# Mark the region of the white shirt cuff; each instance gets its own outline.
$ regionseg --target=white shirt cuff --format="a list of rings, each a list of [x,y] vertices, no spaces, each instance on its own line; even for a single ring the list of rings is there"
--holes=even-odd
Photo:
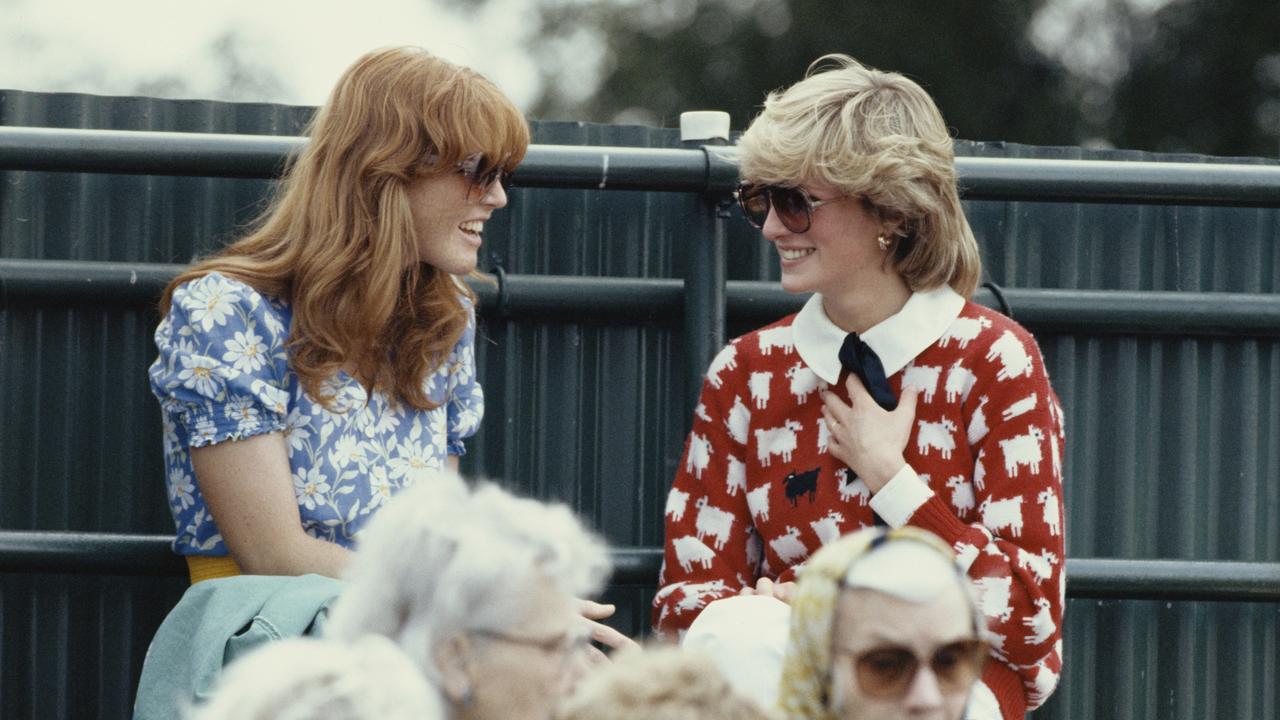
[[[912,515],[935,494],[929,487],[909,465],[904,465],[879,492],[871,497],[870,506],[890,527],[897,528],[904,526]]]
[[[1001,720],[1003,716],[998,701],[993,693],[985,683],[978,681],[974,686],[968,701],[964,717],[965,720]]]

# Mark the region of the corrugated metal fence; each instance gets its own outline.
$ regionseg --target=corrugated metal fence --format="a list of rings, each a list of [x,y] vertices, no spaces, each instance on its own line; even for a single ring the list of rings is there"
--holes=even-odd
[[[1197,565],[1192,572],[1223,579],[1196,583],[1165,566],[1088,564],[1069,588],[1064,684],[1039,717],[1277,717],[1280,619],[1274,563],[1280,562],[1280,304],[1280,193],[1237,186],[1232,198],[1265,207],[1161,205],[972,199],[965,202],[992,281],[1004,288],[1013,314],[1037,334],[1068,418],[1067,497],[1071,558],[1243,561],[1272,565]],[[144,568],[128,555],[155,553],[152,537],[118,538],[107,544],[65,542],[22,551],[23,531],[171,534],[163,489],[158,416],[143,374],[153,355],[154,291],[172,267],[227,241],[260,207],[268,181],[249,178],[168,176],[163,166],[144,174],[0,171],[0,533],[9,538],[0,572],[0,714],[7,718],[126,717],[149,635],[186,585],[163,560]],[[523,187],[488,227],[484,267],[503,269],[503,286],[485,291],[480,363],[489,412],[463,467],[538,496],[569,501],[617,547],[645,549],[661,545],[661,506],[680,453],[688,419],[686,381],[702,347],[681,328],[688,306],[701,316],[705,298],[689,298],[678,279],[719,270],[704,252],[719,227],[725,236],[730,336],[799,306],[763,282],[777,279],[771,251],[737,215],[718,222],[713,204],[698,193]],[[306,108],[41,94],[0,91],[0,125],[297,135],[310,111]],[[535,143],[678,148],[674,130],[539,122]],[[652,590],[652,553],[637,549],[609,597],[622,603],[624,630],[640,631]],[[1023,180],[1001,190],[1001,164],[967,164],[969,198],[1052,198],[1070,179]],[[1206,161],[1131,153],[960,143],[959,153],[974,158]],[[29,260],[111,262],[121,265],[29,264]],[[516,176],[527,185],[556,185],[549,177]],[[1085,187],[1121,197],[1094,177]],[[601,301],[610,288],[625,302]]]

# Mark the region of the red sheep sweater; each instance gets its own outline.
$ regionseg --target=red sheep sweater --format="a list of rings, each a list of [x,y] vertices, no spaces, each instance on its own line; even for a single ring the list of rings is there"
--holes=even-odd
[[[865,484],[829,453],[818,390],[829,387],[848,402],[837,352],[846,334],[827,318],[816,294],[800,313],[731,341],[711,363],[679,470],[667,500],[665,554],[652,619],[661,632],[684,630],[708,602],[733,595],[762,577],[788,582],[816,548],[846,533],[874,524],[873,512],[891,526],[916,525],[951,543],[976,587],[999,662],[990,663],[983,677],[1007,718],[1019,718],[1042,703],[1055,688],[1061,668],[1060,630],[1065,588],[1061,457],[1064,443],[1061,409],[1049,383],[1040,351],[1031,335],[1011,319],[972,303],[946,287],[913,295],[901,311],[860,336],[879,355],[896,394],[906,382],[921,388],[913,431],[904,454],[908,464],[873,498]]]

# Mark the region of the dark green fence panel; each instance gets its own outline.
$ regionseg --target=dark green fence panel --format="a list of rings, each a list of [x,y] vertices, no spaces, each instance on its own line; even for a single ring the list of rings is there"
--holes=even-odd
[[[1013,314],[1037,333],[1066,412],[1068,539],[1071,557],[1280,562],[1280,364],[1276,299],[1280,227],[1280,196],[1268,208],[976,200],[965,202],[993,281],[1006,288]],[[564,499],[618,547],[651,548],[661,544],[661,506],[683,445],[686,365],[681,290],[693,246],[707,241],[711,226],[707,201],[693,193],[523,187],[489,225],[482,267],[510,276],[511,302],[503,305],[497,288],[486,289],[478,356],[489,409],[463,467],[540,497]],[[148,290],[165,272],[147,264],[134,283],[105,279],[101,296],[87,285],[38,292],[0,271],[0,532],[24,530],[164,534],[173,530],[164,502],[158,416],[144,380],[155,319]],[[1073,591],[1067,612],[1066,671],[1060,691],[1037,718],[1277,717],[1280,603],[1089,599]],[[0,714],[7,718],[125,718],[149,635],[185,585],[181,577],[38,572],[0,569]],[[0,264],[17,259],[179,264],[226,241],[261,208],[267,180],[0,170]],[[302,108],[0,91],[0,125],[297,135],[311,110]],[[777,279],[772,250],[735,213],[727,225],[731,336],[799,305],[796,299],[769,300],[739,282]],[[545,276],[675,280],[627,290],[664,300],[615,309],[554,302],[531,309],[516,301],[518,290]],[[538,122],[535,143],[678,148],[674,130]],[[965,156],[1206,162],[1201,158],[961,142]],[[651,578],[632,572],[633,583],[610,588],[630,632],[646,624]],[[1134,295],[1035,294],[1036,289],[1135,291]],[[554,287],[543,297],[574,297]]]

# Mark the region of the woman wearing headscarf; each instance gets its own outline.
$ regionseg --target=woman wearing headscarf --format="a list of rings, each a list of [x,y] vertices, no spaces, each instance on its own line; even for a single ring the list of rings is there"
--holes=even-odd
[[[790,631],[778,702],[781,717],[787,720],[880,720],[915,718],[960,720],[978,677],[988,660],[988,648],[982,637],[984,622],[950,548],[929,532],[906,526],[900,529],[870,528],[842,538],[820,549],[806,566],[791,601]]]

